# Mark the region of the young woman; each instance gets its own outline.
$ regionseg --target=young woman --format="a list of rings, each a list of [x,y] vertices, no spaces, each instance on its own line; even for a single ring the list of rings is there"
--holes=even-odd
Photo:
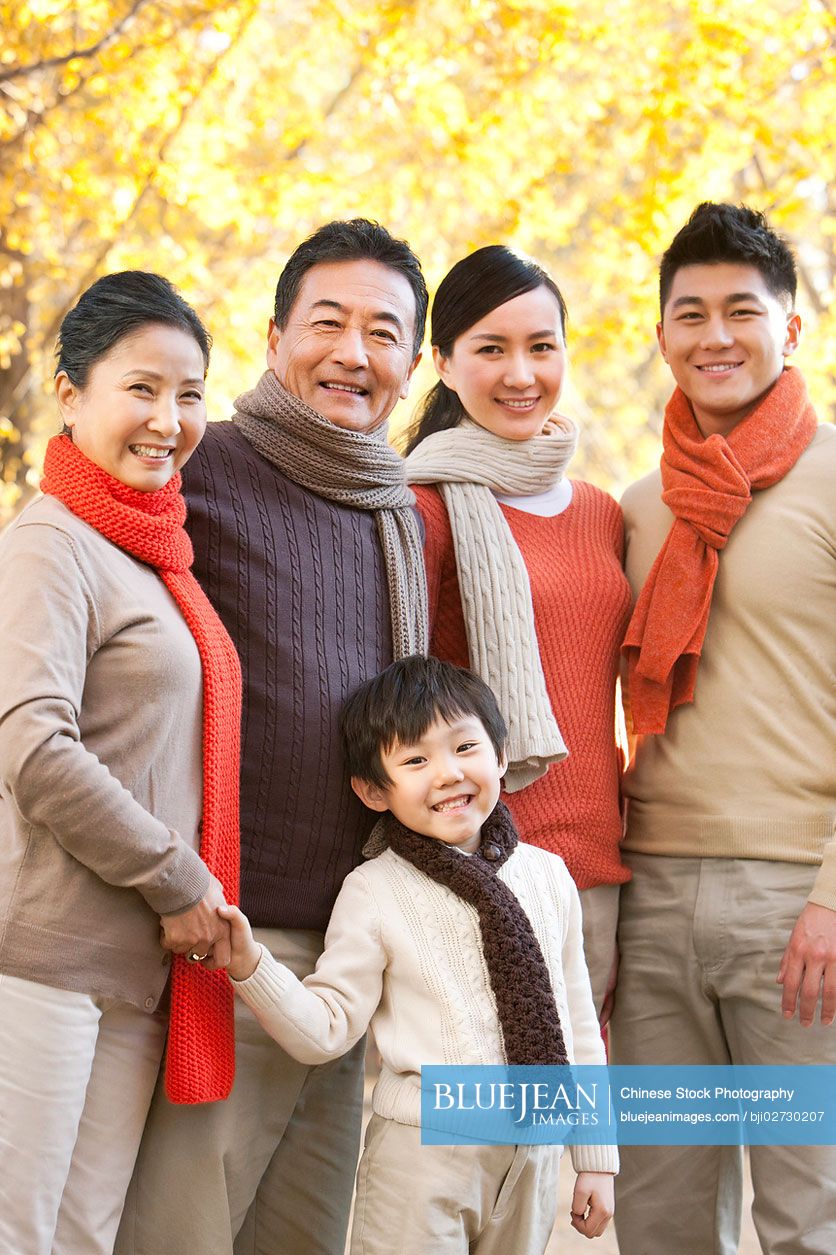
[[[586,953],[597,1011],[602,1012],[613,966],[619,884],[629,877],[618,856],[622,827],[619,799],[620,759],[615,740],[615,689],[619,649],[629,614],[630,592],[622,570],[623,527],[619,507],[605,492],[564,475],[578,440],[574,424],[556,412],[566,366],[566,304],[551,277],[534,262],[499,245],[482,248],[456,264],[441,283],[433,303],[431,337],[439,381],[424,402],[409,437],[407,466],[425,526],[432,654],[474,669],[496,692],[510,732],[506,799],[524,840],[562,855],[582,895]]]
[[[198,317],[165,280],[153,274],[126,272],[101,279],[83,295],[60,329],[55,389],[64,431],[48,443],[42,496],[22,511],[0,544],[0,1249],[30,1254],[111,1252],[162,1053],[168,1017],[158,1008],[170,974],[170,950],[190,958],[174,962],[167,1078],[174,1101],[203,1101],[224,1096],[232,1080],[230,1001],[224,975],[197,966],[228,961],[228,931],[215,908],[236,893],[240,670],[229,637],[192,576],[178,471],[202,437],[206,420],[204,385],[210,341]]]

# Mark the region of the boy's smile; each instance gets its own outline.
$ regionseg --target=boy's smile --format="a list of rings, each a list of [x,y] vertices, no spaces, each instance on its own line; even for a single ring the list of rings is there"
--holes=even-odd
[[[450,724],[437,718],[414,745],[396,744],[380,755],[390,783],[384,788],[354,779],[353,786],[365,804],[378,811],[390,810],[400,822],[415,832],[468,852],[478,849],[482,825],[496,806],[506,763],[498,762],[495,749],[481,721],[475,715],[465,715]]]

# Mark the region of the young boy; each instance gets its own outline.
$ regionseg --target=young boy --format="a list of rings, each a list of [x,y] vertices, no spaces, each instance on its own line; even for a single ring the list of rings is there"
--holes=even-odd
[[[383,1062],[358,1175],[351,1255],[500,1255],[543,1255],[555,1219],[559,1146],[422,1146],[420,1142],[420,1067],[425,1064],[605,1062],[584,959],[578,894],[560,857],[518,842],[508,811],[498,800],[505,763],[505,726],[490,688],[470,672],[439,661],[415,656],[395,663],[356,692],[343,711],[343,731],[352,787],[365,804],[384,815],[363,851],[370,859],[347,876],[335,905],[317,970],[302,982],[254,942],[247,919],[233,906],[221,909],[231,925],[232,959],[228,969],[237,989],[270,1035],[300,1061],[317,1064],[344,1054],[372,1024]],[[614,1146],[577,1146],[570,1151],[578,1175],[572,1203],[572,1226],[589,1238],[602,1233],[613,1211]]]

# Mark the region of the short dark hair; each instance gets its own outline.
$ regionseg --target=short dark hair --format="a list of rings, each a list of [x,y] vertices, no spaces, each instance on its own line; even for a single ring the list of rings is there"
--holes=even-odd
[[[125,337],[150,324],[161,324],[179,328],[194,338],[201,350],[207,369],[212,340],[197,314],[168,280],[157,274],[136,270],[128,270],[103,276],[82,294],[73,309],[64,317],[59,330],[56,349],[57,361],[55,375],[64,370],[73,384],[83,390],[86,386],[91,368]]]
[[[564,299],[557,285],[548,273],[532,259],[502,245],[487,245],[456,263],[441,282],[433,301],[431,321],[431,342],[446,358],[452,353],[455,341],[465,332],[498,307],[519,296],[543,286],[551,292],[558,304],[562,332],[565,339],[568,314]],[[465,413],[457,394],[440,379],[421,402],[408,434],[406,448],[407,455],[429,435],[458,426]]]
[[[772,229],[763,214],[743,205],[737,206],[726,203],[702,202],[693,212],[687,223],[679,231],[662,257],[659,276],[660,310],[663,315],[675,275],[680,268],[691,265],[727,263],[750,265],[758,270],[770,292],[780,299],[788,298],[794,304],[797,287],[797,276],[794,256],[787,242]]]
[[[410,744],[420,739],[437,718],[450,722],[463,716],[474,716],[481,721],[500,761],[505,748],[507,729],[492,690],[473,672],[435,658],[414,655],[395,662],[378,675],[363,684],[345,703],[341,717],[341,729],[349,774],[383,789],[391,783],[383,767],[382,756],[397,743]]]
[[[308,270],[319,263],[365,260],[375,261],[402,274],[409,282],[415,302],[414,356],[418,355],[423,340],[429,296],[419,259],[406,241],[395,238],[379,223],[363,218],[329,222],[318,229],[297,247],[286,262],[278,281],[275,294],[274,321],[280,331],[286,327],[292,309],[298,297],[303,279]]]

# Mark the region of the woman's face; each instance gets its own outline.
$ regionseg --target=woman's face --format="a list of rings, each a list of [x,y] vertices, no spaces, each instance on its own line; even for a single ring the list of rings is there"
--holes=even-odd
[[[179,328],[152,322],[125,336],[91,367],[84,389],[77,388],[63,371],[56,376],[56,392],[62,418],[78,448],[98,466],[128,486],[143,492],[159,489],[186,463],[205,431],[204,360],[200,346],[190,334]]]
[[[540,286],[497,307],[456,339],[449,357],[443,356],[437,348],[433,351],[436,368],[443,382],[457,394],[467,414],[480,426],[502,438],[523,441],[540,433],[559,400],[566,363],[566,356],[558,303],[547,287]]]

